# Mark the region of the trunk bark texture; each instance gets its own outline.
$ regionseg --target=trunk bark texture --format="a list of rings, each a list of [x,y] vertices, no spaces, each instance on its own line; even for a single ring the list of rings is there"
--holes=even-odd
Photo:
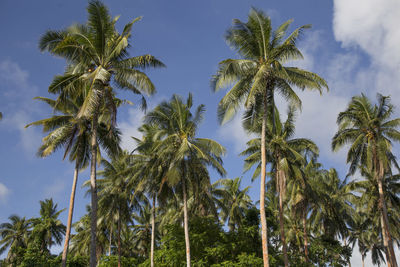
[[[79,168],[79,161],[77,160],[76,162],[73,181],[71,194],[70,199],[70,203],[69,208],[67,225],[65,239],[64,247],[62,257],[62,267],[66,267],[67,257],[68,252],[70,235],[72,222],[75,194],[76,190],[76,186],[78,178]]]
[[[390,232],[390,228],[388,218],[386,205],[384,197],[383,185],[384,171],[383,164],[381,161],[379,164],[378,184],[379,198],[379,207],[381,211],[381,221],[382,233],[384,241],[384,245],[386,249],[388,256],[387,258],[389,259],[388,264],[390,263],[390,267],[398,267],[395,254],[394,252],[393,243]]]
[[[279,218],[280,230],[282,246],[283,253],[284,259],[284,263],[285,267],[288,267],[289,265],[288,259],[287,250],[286,240],[284,227],[283,204],[284,192],[283,188],[284,186],[283,184],[285,180],[283,176],[286,175],[278,168],[277,172],[278,176],[277,178],[279,182]],[[278,165],[280,160],[278,157]]]
[[[263,115],[262,125],[261,140],[261,171],[260,194],[260,210],[261,230],[262,244],[262,248],[264,267],[269,267],[268,250],[267,224],[266,218],[265,205],[265,192],[266,170],[266,139],[265,134],[267,118],[267,96],[265,91],[263,98],[263,108],[264,106]]]
[[[184,175],[182,182],[183,197],[184,207],[184,229],[185,237],[186,253],[187,267],[189,267],[191,266],[190,257],[190,242],[189,238],[188,221],[188,220],[187,199],[185,181],[185,177]]]
[[[90,267],[96,267],[97,263],[96,252],[96,244],[97,222],[97,194],[96,175],[97,153],[97,118],[98,120],[97,114],[93,114],[92,125],[91,148],[91,169],[90,173],[91,195],[91,228],[90,251]]]
[[[155,237],[155,213],[156,197],[154,194],[153,199],[153,201],[151,221],[151,228],[152,226],[151,235],[151,251],[150,255],[151,263],[151,267],[154,267],[154,255]]]

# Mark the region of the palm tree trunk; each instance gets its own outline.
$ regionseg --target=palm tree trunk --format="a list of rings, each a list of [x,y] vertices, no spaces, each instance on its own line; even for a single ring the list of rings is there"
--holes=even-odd
[[[94,114],[92,120],[92,125],[91,148],[91,171],[90,175],[91,191],[91,228],[90,251],[90,267],[96,267],[97,263],[96,252],[96,244],[97,222],[97,194],[96,175],[97,153],[97,114]]]
[[[121,267],[121,216],[120,207],[119,207],[118,224],[118,267]]]
[[[265,136],[267,117],[267,96],[265,91],[263,98],[263,107],[264,105],[263,115],[261,135],[261,171],[260,194],[260,210],[261,230],[262,244],[262,248],[264,267],[269,267],[269,263],[267,231],[267,225],[265,209],[265,191],[266,169],[266,140]]]
[[[69,208],[67,225],[65,239],[64,247],[62,257],[62,267],[66,267],[67,256],[69,245],[69,241],[71,229],[73,213],[74,205],[75,194],[76,190],[76,186],[78,178],[79,166],[79,162],[77,158],[75,165],[74,174],[74,175],[70,199],[70,203]]]
[[[378,186],[379,198],[379,207],[381,211],[381,221],[382,233],[384,241],[384,245],[386,249],[386,252],[388,256],[387,258],[389,259],[388,264],[390,263],[391,267],[398,267],[397,263],[396,258],[393,247],[393,242],[391,237],[387,212],[386,204],[384,199],[383,184],[383,180],[384,172],[383,163],[381,162],[380,161],[379,166]]]
[[[186,253],[187,267],[189,267],[191,266],[190,257],[190,242],[189,238],[188,221],[188,220],[187,199],[185,181],[185,177],[183,174],[182,184],[184,208],[184,231],[185,235]]]
[[[362,256],[362,267],[365,267],[364,256]]]
[[[285,233],[284,229],[284,225],[283,206],[283,194],[284,194],[282,186],[284,185],[280,184],[284,182],[280,179],[283,179],[283,175],[282,171],[278,169],[277,172],[278,176],[277,178],[279,182],[280,185],[279,190],[279,218],[280,230],[282,246],[285,267],[288,267],[289,263],[288,260],[287,249]],[[279,163],[279,158],[278,160],[278,165]]]
[[[309,261],[308,257],[308,242],[307,225],[306,227],[307,220],[307,216],[306,212],[307,206],[308,205],[304,204],[302,212],[303,230],[303,238],[304,244],[305,262],[309,263],[307,262]]]
[[[156,196],[154,193],[153,198],[153,202],[151,220],[151,228],[152,226],[151,235],[151,251],[150,255],[151,263],[151,267],[154,267],[154,254],[155,236],[155,214]]]
[[[393,245],[391,243],[391,237],[390,232],[386,229],[388,228],[387,219],[387,212],[385,203],[382,201],[381,190],[382,185],[381,182],[378,182],[379,194],[379,204],[381,212],[381,227],[385,250],[388,267],[397,267],[397,264],[395,256],[393,249]],[[386,216],[386,221],[385,218],[385,214]]]

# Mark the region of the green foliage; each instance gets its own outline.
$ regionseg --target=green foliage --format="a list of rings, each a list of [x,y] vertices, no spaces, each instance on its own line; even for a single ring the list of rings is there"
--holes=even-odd
[[[319,266],[332,266],[334,267],[347,266],[352,253],[351,247],[342,245],[338,240],[332,239],[324,236],[315,239],[311,242],[310,251],[310,258],[313,262]]]
[[[118,266],[118,256],[114,255],[110,256],[103,256],[100,260],[98,264],[98,267],[113,267]],[[121,266],[124,267],[132,267],[139,266],[140,260],[141,259],[135,258],[129,258],[121,256]]]
[[[189,228],[192,266],[243,266],[247,263],[251,266],[260,266],[257,264],[262,263],[261,252],[261,243],[258,231],[258,226],[246,226],[240,227],[237,231],[225,232],[220,224],[211,217],[195,217],[190,220],[190,226]],[[185,247],[184,232],[182,227],[178,225],[169,225],[167,228],[167,233],[161,241],[161,248],[155,254],[155,266],[181,266],[185,265]],[[149,266],[149,261],[146,261],[142,266]],[[237,265],[228,265],[232,263]]]

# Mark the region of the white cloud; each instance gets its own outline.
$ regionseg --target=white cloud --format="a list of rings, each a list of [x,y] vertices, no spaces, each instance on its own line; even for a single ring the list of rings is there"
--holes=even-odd
[[[133,107],[128,109],[128,118],[124,120],[120,120],[118,123],[118,127],[119,127],[122,133],[121,142],[121,147],[126,150],[131,151],[136,147],[136,144],[132,137],[141,138],[142,134],[137,129],[142,125],[145,114],[139,107]],[[167,99],[164,95],[159,95],[148,100],[147,105],[148,103],[148,111],[150,111],[156,107],[159,103]]]
[[[34,114],[40,114],[40,109],[38,105],[32,98],[35,97],[38,92],[37,87],[29,83],[29,72],[21,68],[18,63],[8,60],[0,62],[0,83],[7,89],[2,91],[2,98],[4,101],[2,105],[3,120],[0,126],[6,130],[12,132],[18,132],[19,138],[18,144],[23,150],[27,156],[32,157],[35,153],[40,138],[40,134],[38,130],[33,128],[25,129],[25,125],[33,121]]]
[[[398,48],[400,41],[400,32],[397,27],[400,23],[400,2],[396,0],[334,0],[334,11],[333,28],[336,40],[341,42],[344,47],[353,47],[360,48],[369,56],[370,62],[370,66],[358,73],[358,79],[364,80],[364,84],[370,92],[369,96],[373,96],[378,91],[386,94],[390,94],[394,97],[400,89],[400,52]],[[392,98],[394,103],[399,105],[400,101],[398,98]]]
[[[138,108],[130,108],[128,111],[128,120],[123,121],[119,123],[118,124],[118,128],[119,127],[122,133],[121,142],[121,146],[123,149],[127,149],[128,151],[132,151],[135,147],[135,142],[132,138],[132,137],[141,138],[141,134],[138,130],[138,128],[142,125],[143,121],[144,113]]]
[[[10,194],[10,191],[4,184],[0,183],[0,204],[2,204],[6,203],[8,195]]]
[[[217,135],[225,141],[227,141],[233,144],[234,146],[234,153],[237,154],[243,151],[246,147],[246,145],[247,141],[254,137],[248,135],[244,130],[242,126],[242,118],[241,116],[243,112],[240,110],[237,114],[232,120],[225,124],[219,127],[217,131]]]

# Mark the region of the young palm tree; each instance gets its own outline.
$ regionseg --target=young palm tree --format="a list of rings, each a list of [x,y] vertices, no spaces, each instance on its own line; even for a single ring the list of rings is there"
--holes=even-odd
[[[42,97],[37,97],[36,99],[43,101],[51,106],[56,114],[50,118],[37,121],[27,125],[26,127],[33,125],[39,125],[43,126],[43,131],[49,134],[43,138],[43,143],[38,151],[38,156],[43,157],[48,156],[61,148],[65,148],[63,159],[69,154],[69,161],[75,161],[74,177],[72,185],[66,233],[62,258],[62,267],[66,266],[67,255],[68,251],[72,223],[75,195],[79,171],[88,165],[90,158],[90,149],[91,121],[85,118],[77,119],[77,114],[84,101],[84,98],[81,94],[73,99],[67,98],[60,101]],[[120,139],[119,134],[119,130],[114,127],[108,127],[104,120],[107,116],[107,112],[103,113],[97,131],[98,144],[99,142],[104,151],[108,152],[109,155],[117,153],[120,149],[119,144]],[[98,147],[98,153],[100,156],[100,148]]]
[[[377,95],[378,105],[373,105],[367,97],[363,94],[360,96],[354,96],[345,111],[340,113],[337,120],[339,128],[332,141],[332,149],[336,151],[347,144],[351,145],[347,155],[347,162],[350,163],[349,174],[354,174],[357,168],[361,166],[372,172],[377,183],[378,187],[379,205],[378,205],[381,218],[381,224],[384,243],[388,263],[392,267],[397,267],[397,262],[394,252],[391,231],[389,223],[387,207],[383,185],[385,177],[384,173],[390,171],[392,164],[398,168],[394,155],[392,153],[392,141],[400,142],[400,133],[398,129],[400,126],[400,118],[392,119],[393,107],[390,103],[390,98],[379,94]]]
[[[156,232],[156,202],[158,199],[158,203],[165,203],[166,199],[173,194],[172,190],[163,182],[163,178],[168,170],[168,163],[165,159],[161,159],[155,150],[160,141],[160,137],[157,133],[157,128],[148,124],[144,124],[138,129],[143,135],[142,139],[132,137],[136,142],[136,147],[132,156],[133,161],[132,163],[135,174],[131,178],[128,186],[137,194],[141,192],[147,193],[152,202],[151,209],[151,237],[150,260],[150,266],[154,267],[154,255]]]
[[[87,85],[90,89],[78,114],[78,118],[86,117],[91,119],[91,126],[93,130],[91,136],[91,193],[92,203],[91,240],[90,267],[96,267],[96,238],[97,204],[96,168],[97,156],[97,137],[98,119],[101,107],[106,106],[110,111],[111,115],[110,124],[115,125],[117,108],[114,99],[114,86],[131,91],[136,94],[151,94],[155,92],[155,87],[146,74],[138,70],[150,67],[163,67],[163,63],[150,55],[134,57],[129,57],[128,49],[132,26],[139,18],[135,19],[126,25],[120,34],[115,27],[118,17],[112,19],[106,6],[99,1],[91,0],[88,6],[88,20],[86,24],[75,24],[62,31],[47,31],[40,40],[39,46],[42,51],[48,50],[51,54],[65,58],[69,64],[64,75],[56,76],[49,88],[49,92],[60,94],[60,99],[70,96],[74,96],[81,93],[82,87]],[[145,106],[144,97],[142,102]]]
[[[63,235],[65,234],[66,228],[58,218],[58,217],[65,209],[57,211],[57,204],[54,204],[53,199],[45,199],[44,201],[40,201],[40,217],[32,219],[33,229],[32,233],[32,237],[37,239],[40,243],[42,252],[50,249],[52,245],[56,244],[60,245],[63,239]]]
[[[27,220],[23,216],[22,218],[17,215],[12,215],[8,218],[10,222],[0,224],[0,235],[1,239],[0,244],[0,254],[2,254],[5,250],[9,249],[6,259],[11,262],[16,256],[16,248],[26,248],[27,246],[28,239],[30,235],[31,221]]]
[[[364,219],[363,224],[364,228],[369,228],[365,232],[371,233],[365,237],[375,241],[364,245],[366,251],[370,251],[375,255],[379,255],[379,253],[373,251],[380,248],[378,240],[383,241],[376,238],[383,236],[382,230],[372,226],[379,226],[381,219],[381,214],[376,212],[376,209],[379,205],[379,188],[376,179],[374,178],[374,174],[363,168],[362,173],[365,179],[354,182],[354,187],[359,196],[354,202],[356,203],[357,213],[365,215],[362,218]],[[400,208],[399,210],[400,199],[399,195],[400,191],[400,175],[393,175],[389,173],[385,173],[383,184],[383,189],[388,210],[390,214],[389,218],[389,222],[392,238],[399,243],[400,237]],[[358,236],[362,240],[365,235],[360,230]],[[360,227],[356,227],[356,231]],[[375,261],[379,261],[378,257]]]
[[[315,163],[314,160],[310,160],[307,164],[303,164],[301,167],[302,176],[297,177],[301,179],[290,179],[288,182],[288,204],[292,209],[293,215],[297,218],[301,218],[302,224],[303,230],[302,228],[303,247],[305,262],[309,262],[309,253],[308,249],[309,239],[309,234],[307,224],[307,219],[309,211],[310,202],[317,198],[315,195],[309,182],[310,177],[315,177],[319,175],[320,168],[321,164]]]
[[[323,171],[318,175],[309,178],[309,182],[315,195],[315,198],[310,208],[310,224],[315,235],[324,235],[332,239],[339,237],[347,237],[348,229],[347,225],[352,223],[352,216],[353,212],[352,201],[354,197],[352,184],[347,182],[347,179],[342,180],[338,178],[337,170],[333,169]]]
[[[286,37],[288,28],[293,20],[286,21],[273,32],[271,25],[271,20],[261,11],[252,9],[248,17],[248,21],[244,23],[237,19],[233,20],[233,25],[226,34],[226,40],[240,55],[242,59],[228,59],[219,63],[219,70],[213,78],[212,86],[215,91],[234,83],[233,87],[221,100],[218,107],[218,113],[221,124],[225,122],[233,116],[243,103],[246,108],[253,107],[257,110],[261,110],[262,115],[261,142],[261,174],[260,197],[260,211],[262,230],[262,242],[264,266],[269,266],[267,244],[267,228],[265,216],[265,183],[266,173],[265,134],[267,119],[267,105],[273,103],[273,95],[276,90],[289,101],[299,106],[301,102],[291,86],[296,86],[302,89],[315,89],[320,91],[327,86],[326,82],[316,74],[294,67],[283,66],[288,61],[302,59],[302,54],[296,46],[296,42],[301,32],[311,26],[307,25],[298,28]]]
[[[105,159],[102,159],[101,164],[103,165],[104,169],[98,173],[103,179],[98,180],[99,196],[99,213],[103,219],[110,220],[112,224],[117,223],[118,257],[118,267],[121,267],[121,234],[122,224],[126,224],[132,221],[131,217],[132,207],[130,204],[131,192],[127,186],[128,180],[131,175],[132,169],[130,168],[131,156],[126,150],[113,157],[111,163]]]
[[[250,188],[249,186],[241,190],[241,183],[242,179],[238,177],[234,179],[221,179],[217,181],[213,184],[214,189],[213,194],[219,197],[218,202],[221,202],[222,205],[218,205],[221,209],[220,215],[222,223],[228,222],[228,226],[230,231],[234,231],[237,226],[241,226],[245,216],[245,211],[251,207],[252,203],[250,198],[248,194]]]
[[[71,237],[70,254],[73,255],[90,255],[91,234],[91,214],[90,216],[91,211],[90,206],[87,206],[87,213],[83,216],[77,222],[73,224],[76,234]],[[98,261],[108,248],[110,244],[109,241],[110,232],[109,227],[105,220],[98,220],[97,230],[98,229],[96,238],[97,242],[96,251],[96,260]]]
[[[202,164],[213,167],[222,175],[225,173],[222,163],[221,157],[225,152],[225,148],[214,140],[196,137],[198,126],[202,119],[204,111],[204,105],[199,105],[193,115],[190,110],[192,106],[192,95],[190,94],[185,104],[180,97],[175,94],[169,103],[165,101],[160,104],[152,111],[147,114],[144,122],[158,127],[159,135],[163,137],[157,148],[158,156],[169,163],[169,170],[166,176],[169,184],[175,187],[177,190],[180,186],[183,199],[185,241],[186,245],[186,254],[187,266],[190,267],[190,247],[189,240],[187,200],[188,188],[192,181],[191,172],[192,167],[196,168],[197,164]]]
[[[268,141],[267,145],[269,149],[268,154],[269,161],[272,163],[272,171],[274,174],[275,187],[279,197],[279,214],[280,234],[282,245],[285,266],[289,266],[284,226],[284,203],[288,178],[299,180],[303,183],[303,177],[300,168],[304,162],[303,153],[309,152],[318,155],[318,148],[311,140],[304,138],[292,138],[295,131],[294,119],[295,111],[293,107],[289,108],[286,122],[281,121],[278,110],[274,107],[275,112],[271,112],[267,122],[265,135]],[[247,165],[246,170],[250,169],[255,163],[259,164],[259,158],[255,157],[254,152],[258,152],[259,138],[248,142],[248,148],[241,154],[249,156],[245,160]],[[244,122],[244,125],[248,130],[258,132],[260,128],[260,120],[252,121],[254,119],[248,117]]]

